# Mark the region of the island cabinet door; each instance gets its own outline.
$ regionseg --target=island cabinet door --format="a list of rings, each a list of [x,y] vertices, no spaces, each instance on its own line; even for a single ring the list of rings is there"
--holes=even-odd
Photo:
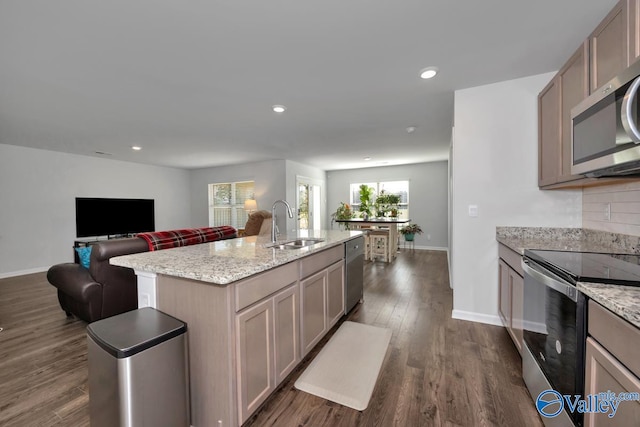
[[[276,385],[281,383],[300,361],[299,326],[299,289],[296,282],[294,285],[282,291],[274,296],[274,329],[275,345],[274,349],[275,353]]]
[[[324,270],[303,280],[300,285],[301,293],[301,311],[302,325],[301,329],[302,343],[302,356],[304,357],[324,335],[327,329],[327,321],[326,317],[327,307],[327,275],[326,270]]]
[[[327,292],[328,290],[327,304],[328,314],[327,312],[328,323],[327,328],[330,329],[344,314],[345,305],[344,274],[344,261],[341,260],[328,268],[328,275]]]
[[[253,413],[275,388],[274,368],[273,299],[269,298],[237,314],[236,318],[237,336],[237,361],[239,408],[239,416],[242,424]]]

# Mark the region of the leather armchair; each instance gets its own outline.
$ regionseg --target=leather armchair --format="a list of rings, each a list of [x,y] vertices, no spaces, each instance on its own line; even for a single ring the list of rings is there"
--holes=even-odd
[[[88,322],[94,321],[132,310],[137,308],[137,279],[132,269],[110,265],[109,261],[110,257],[149,251],[149,246],[143,238],[132,238],[101,241],[92,244],[89,269],[85,268],[79,264],[67,263],[54,265],[47,271],[47,278],[50,283],[57,288],[59,302],[61,307],[69,316],[74,315]]]

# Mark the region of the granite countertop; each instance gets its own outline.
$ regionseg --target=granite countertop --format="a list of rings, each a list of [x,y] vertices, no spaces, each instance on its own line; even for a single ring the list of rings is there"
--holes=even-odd
[[[130,268],[137,271],[161,274],[185,278],[221,285],[226,285],[239,280],[271,269],[309,255],[341,244],[362,234],[361,231],[322,230],[320,231],[300,232],[296,235],[279,236],[278,242],[288,241],[298,238],[321,238],[325,241],[299,249],[277,249],[264,246],[271,243],[269,236],[252,236],[162,250],[115,257],[110,259],[110,264]]]
[[[640,253],[640,237],[605,232],[578,228],[507,227],[496,227],[496,240],[522,255],[525,249],[538,249],[606,253]],[[636,287],[594,283],[578,282],[577,289],[592,299],[637,327],[640,328],[640,287]]]

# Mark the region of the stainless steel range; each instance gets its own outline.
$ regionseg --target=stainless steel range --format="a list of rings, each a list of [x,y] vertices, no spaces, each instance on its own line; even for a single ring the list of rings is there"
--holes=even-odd
[[[591,282],[640,286],[640,255],[628,255],[537,250],[525,250],[522,266],[524,271],[524,307],[522,323],[524,343],[523,362],[523,378],[534,400],[545,390],[554,390],[563,395],[584,395],[585,351],[587,324],[586,298],[576,287],[577,282]],[[553,417],[542,417],[546,426],[583,426],[583,415],[577,412],[571,413],[565,405],[564,411]]]

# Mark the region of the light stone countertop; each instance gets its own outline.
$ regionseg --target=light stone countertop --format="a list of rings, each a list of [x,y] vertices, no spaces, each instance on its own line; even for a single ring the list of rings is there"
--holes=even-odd
[[[496,240],[522,255],[525,249],[534,249],[610,253],[639,253],[640,247],[640,237],[616,234],[586,229],[574,228],[501,227],[496,227]],[[640,287],[625,286],[596,283],[578,282],[576,288],[592,299],[637,327],[640,328]]]
[[[300,238],[321,238],[325,241],[299,249],[277,249],[264,246],[270,243],[270,236],[254,236],[224,240],[207,243],[115,257],[110,259],[110,264],[129,268],[143,272],[162,274],[201,281],[219,285],[226,285],[285,264],[320,251],[336,246],[361,235],[361,231],[322,230],[318,231],[302,232],[285,236],[281,235],[277,241],[282,242]]]

